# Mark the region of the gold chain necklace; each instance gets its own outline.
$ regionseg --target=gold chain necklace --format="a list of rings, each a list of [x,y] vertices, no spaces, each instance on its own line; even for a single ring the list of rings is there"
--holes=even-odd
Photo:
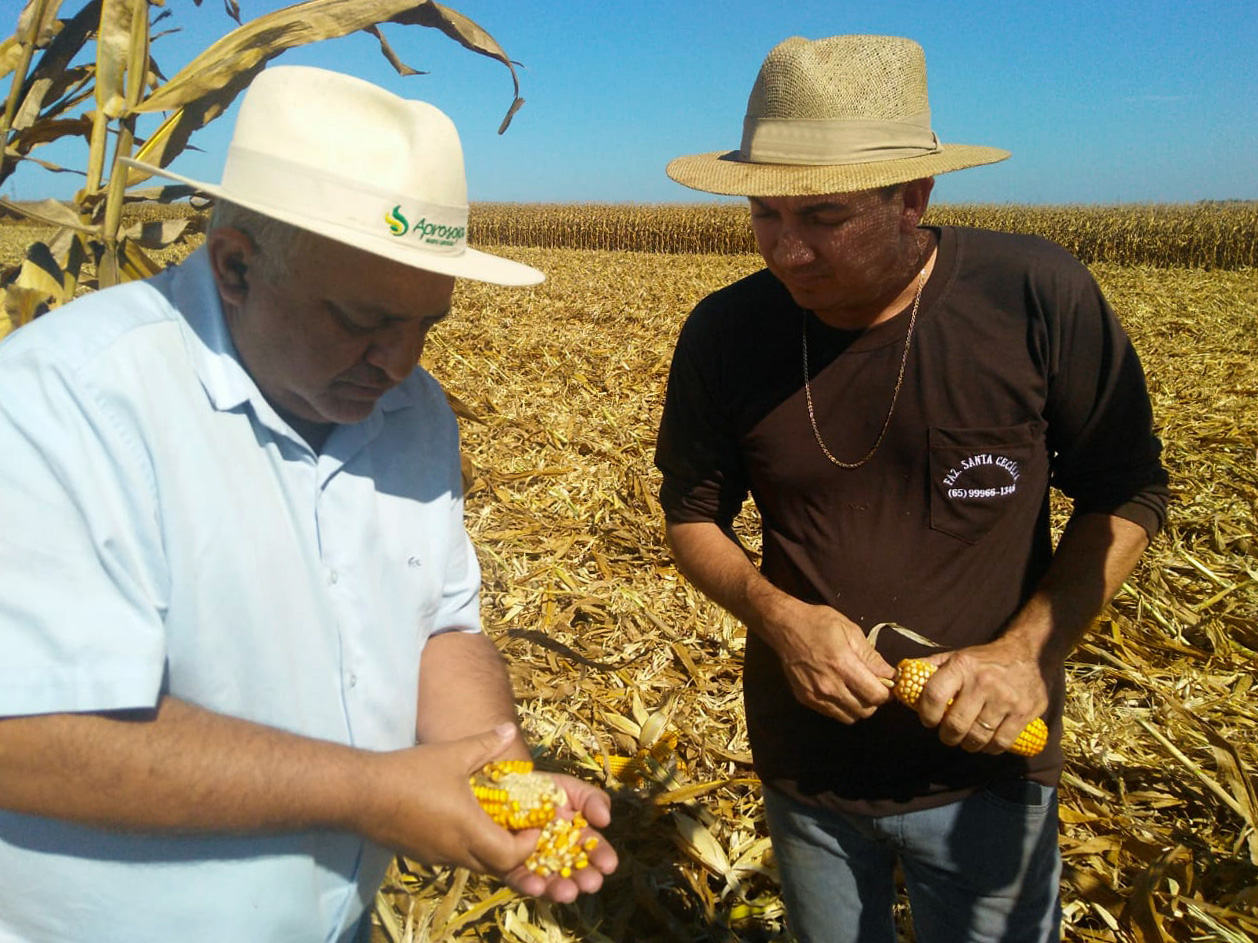
[[[804,314],[802,337],[804,383],[808,413],[814,436],[822,452],[831,463],[844,469],[855,469],[869,461],[880,446],[888,429],[903,381],[914,328],[927,276],[929,257],[919,274],[917,291],[914,300],[906,336],[901,364],[888,411],[877,438],[868,452],[856,462],[844,462],[831,453],[822,438],[816,421],[810,385],[807,337],[807,311]]]

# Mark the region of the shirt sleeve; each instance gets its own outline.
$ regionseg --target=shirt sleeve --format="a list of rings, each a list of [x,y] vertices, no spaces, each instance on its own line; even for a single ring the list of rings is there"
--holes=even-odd
[[[459,426],[445,393],[436,380],[420,369],[416,374],[417,389],[414,394],[425,403],[414,415],[424,424],[407,435],[408,447],[421,449],[424,453],[423,463],[431,463],[432,473],[440,482],[439,490],[445,495],[441,525],[444,535],[442,542],[444,565],[441,575],[440,597],[430,630],[433,635],[453,631],[475,632],[483,630],[480,609],[481,572],[475,548],[466,529]]]
[[[750,492],[737,437],[729,417],[730,397],[722,393],[722,365],[717,344],[704,328],[708,313],[702,304],[684,325],[673,356],[656,446],[655,463],[663,476],[659,498],[668,523],[713,522],[728,530]]]
[[[153,484],[138,443],[128,436],[126,424],[102,402],[80,370],[60,364],[36,350],[14,352],[12,346],[0,363],[0,601],[0,716],[151,707],[157,702],[166,659],[162,619],[165,577]]]
[[[433,634],[451,631],[481,631],[479,595],[482,580],[475,550],[463,523],[464,505],[461,498],[451,502],[451,530],[450,551],[447,557],[440,605],[433,626]]]
[[[1094,279],[1076,262],[1079,276],[1064,287],[1062,303],[1046,314],[1050,334],[1049,393],[1047,408],[1049,445],[1052,455],[1052,484],[1074,500],[1076,513],[1104,512],[1140,524],[1152,538],[1164,524],[1169,497],[1168,477],[1160,459],[1161,443],[1154,431],[1152,408],[1142,367],[1134,347]]]

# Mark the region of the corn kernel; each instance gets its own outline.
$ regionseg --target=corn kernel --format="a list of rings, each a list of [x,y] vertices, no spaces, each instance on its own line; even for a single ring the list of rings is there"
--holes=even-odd
[[[1048,732],[1045,722],[1040,718],[1035,718],[1023,729],[1010,747],[1009,751],[1025,757],[1031,757],[1040,753],[1047,744]]]
[[[936,670],[936,666],[920,659],[904,659],[899,662],[893,689],[893,694],[904,704],[915,709],[927,681]],[[1007,750],[1012,753],[1026,757],[1035,756],[1043,750],[1047,742],[1048,733],[1046,723],[1040,718],[1034,718],[1023,730]]]
[[[597,838],[585,839],[583,852],[573,853],[581,844],[581,830],[589,824],[578,811],[570,821],[557,815],[557,809],[566,803],[566,795],[550,776],[534,772],[531,761],[509,760],[489,763],[470,778],[472,791],[482,808],[500,826],[516,831],[531,828],[542,828],[534,853],[524,862],[527,868],[542,877],[558,874],[569,878],[573,871],[589,867],[587,852],[597,846]]]

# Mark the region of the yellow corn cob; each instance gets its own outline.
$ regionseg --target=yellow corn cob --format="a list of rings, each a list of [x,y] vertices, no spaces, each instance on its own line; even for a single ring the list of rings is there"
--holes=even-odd
[[[484,810],[502,827],[517,830],[544,826],[555,817],[556,808],[564,803],[566,796],[551,777],[534,772],[531,761],[510,760],[487,764],[471,780],[472,790]]]
[[[893,694],[903,703],[916,710],[918,700],[927,681],[936,670],[936,666],[920,659],[904,659],[899,662],[893,689]],[[1035,756],[1043,750],[1046,744],[1048,733],[1046,725],[1042,719],[1036,717],[1021,732],[1008,749],[1012,753],[1026,757]]]
[[[632,786],[641,785],[648,777],[665,784],[678,772],[687,769],[684,760],[677,751],[679,736],[674,732],[669,732],[660,737],[652,746],[639,748],[633,756],[608,756],[608,766],[612,775],[625,784]]]
[[[470,778],[471,789],[482,807],[499,826],[513,830],[542,828],[534,853],[526,860],[526,867],[543,877],[558,874],[565,877],[589,865],[588,853],[597,845],[597,838],[581,839],[581,831],[589,823],[577,812],[571,821],[557,815],[557,809],[566,802],[566,795],[550,776],[534,772],[532,763],[524,760],[490,762]]]

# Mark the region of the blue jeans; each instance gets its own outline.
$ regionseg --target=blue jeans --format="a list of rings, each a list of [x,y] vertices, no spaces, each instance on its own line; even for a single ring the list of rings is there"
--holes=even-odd
[[[896,943],[892,911],[896,893],[895,866],[898,859],[904,877],[917,943],[1055,943],[1060,940],[1059,884],[1061,871],[1056,789],[1029,782],[1001,783],[952,804],[928,810],[878,817],[843,814],[805,805],[766,785],[764,792],[766,813],[789,923],[801,943]]]

